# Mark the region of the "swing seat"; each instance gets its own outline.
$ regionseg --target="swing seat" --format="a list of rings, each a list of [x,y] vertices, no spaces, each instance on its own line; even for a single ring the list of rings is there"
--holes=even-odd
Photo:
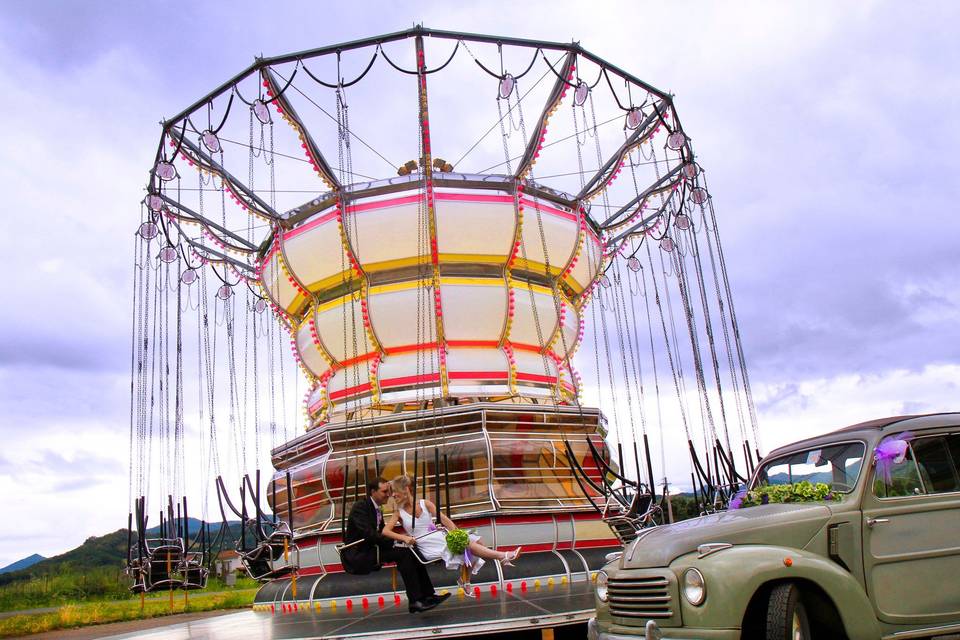
[[[178,571],[182,578],[182,589],[189,590],[202,589],[206,587],[209,571],[203,562],[203,554],[199,553],[187,554],[184,560],[179,567]]]
[[[133,558],[123,572],[134,581],[130,586],[129,589],[132,593],[137,594],[145,592],[146,590],[142,567],[139,558]]]
[[[179,588],[183,582],[176,574],[184,555],[182,538],[172,539],[149,539],[145,541],[147,552],[141,571],[143,579],[144,591],[149,592],[162,589]]]
[[[247,526],[253,533],[258,543],[252,550],[246,551],[237,548],[242,563],[250,576],[256,580],[265,582],[288,576],[298,569],[298,562],[290,562],[278,567],[275,563],[291,553],[298,554],[298,550],[293,541],[293,536],[288,523],[250,520]],[[262,528],[264,524],[276,527],[269,535],[265,535]]]
[[[410,549],[415,559],[421,564],[427,566],[443,559],[439,557],[428,560],[422,556],[419,549],[416,545],[412,546],[407,545],[398,541],[393,545],[396,547],[401,547]],[[439,526],[436,530],[446,531],[445,527]],[[429,533],[423,535],[429,535]]]
[[[264,582],[287,576],[298,569],[297,563],[288,563],[278,567],[273,564],[284,556],[283,543],[276,544],[275,542],[265,541],[249,552],[240,552],[240,559],[251,578]],[[288,544],[288,552],[298,553],[296,547]]]
[[[343,561],[342,552],[347,549],[351,548],[360,544],[365,541],[363,539],[359,539],[349,543],[340,543],[335,545],[335,550],[341,560],[341,565],[346,573],[354,573],[346,569],[346,565]]]
[[[293,537],[291,532],[287,523],[281,522],[277,527],[260,545],[269,548],[264,551],[268,556],[271,561],[276,561],[284,556],[285,541],[288,551],[293,549]]]
[[[651,526],[656,526],[655,517],[662,512],[661,507],[653,502],[654,498],[652,494],[638,492],[634,497],[627,511],[621,514],[607,516],[603,518],[619,541],[623,544],[627,544],[636,538],[641,529]]]
[[[411,547],[399,541],[394,541],[394,547],[406,548],[410,549],[415,559],[422,565],[429,565],[442,559],[440,557],[429,560],[422,556],[416,546]],[[341,566],[344,566],[344,571],[350,573],[343,564],[342,559],[342,551],[362,543],[365,540],[361,539],[350,543],[341,543],[334,546],[337,553],[341,558]],[[380,567],[394,567],[394,563],[384,563]],[[405,532],[402,526],[398,524],[396,528],[401,532]],[[437,529],[443,529],[441,526]]]
[[[634,498],[628,511],[624,516],[634,518],[647,513],[653,502],[653,496],[649,493],[637,493]]]

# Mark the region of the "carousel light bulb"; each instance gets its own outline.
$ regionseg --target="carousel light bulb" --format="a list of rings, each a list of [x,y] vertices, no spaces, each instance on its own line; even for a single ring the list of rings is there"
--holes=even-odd
[[[626,128],[633,130],[637,128],[641,123],[643,113],[641,109],[636,107],[629,110],[626,117]]]
[[[264,125],[270,124],[271,118],[269,110],[265,102],[260,99],[255,99],[251,108],[255,116],[260,123]]]
[[[660,242],[660,248],[664,251],[668,253],[674,251],[674,243],[672,239],[668,237],[664,237]]]
[[[233,288],[229,285],[223,284],[218,290],[216,296],[221,300],[226,300],[230,298],[233,294]]]
[[[221,143],[217,135],[213,131],[208,129],[202,133],[201,138],[203,145],[212,153],[217,153],[221,151]]]
[[[170,162],[163,160],[156,164],[155,169],[155,173],[162,181],[169,181],[174,179],[177,175],[176,167]]]
[[[697,187],[692,190],[690,195],[690,199],[693,203],[698,205],[706,203],[709,198],[709,195],[705,188]]]
[[[499,87],[499,95],[501,99],[507,99],[513,92],[515,85],[515,79],[509,72],[502,77]]]
[[[666,145],[670,149],[676,151],[680,150],[686,142],[686,135],[681,131],[675,131],[667,137]]]
[[[642,268],[640,261],[636,257],[632,257],[627,260],[627,264],[628,268],[632,271],[637,272]]]
[[[150,240],[158,235],[159,231],[158,225],[153,222],[143,222],[138,229],[138,233],[144,240]]]
[[[686,230],[690,228],[691,224],[690,217],[683,213],[679,213],[675,218],[674,223],[677,229]]]
[[[574,97],[574,102],[576,106],[582,106],[588,98],[590,90],[589,86],[584,80],[580,80],[575,90]]]
[[[159,259],[163,262],[168,264],[174,262],[178,256],[176,248],[172,246],[168,245],[162,248],[159,253]]]
[[[197,271],[193,269],[186,269],[181,275],[180,279],[182,283],[189,285],[196,281],[198,277]]]

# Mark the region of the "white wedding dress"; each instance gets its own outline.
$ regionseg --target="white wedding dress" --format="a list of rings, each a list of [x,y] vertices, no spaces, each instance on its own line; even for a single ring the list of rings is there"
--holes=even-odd
[[[453,554],[447,546],[446,541],[446,532],[442,530],[436,530],[431,516],[425,505],[424,500],[419,500],[421,513],[414,523],[413,516],[401,508],[398,509],[401,521],[406,532],[417,539],[416,548],[423,559],[429,561],[442,558],[448,570],[458,570],[465,563],[464,554]],[[476,574],[484,564],[483,559],[471,554],[472,565],[472,573]],[[469,537],[471,542],[479,540],[480,536],[471,533]]]

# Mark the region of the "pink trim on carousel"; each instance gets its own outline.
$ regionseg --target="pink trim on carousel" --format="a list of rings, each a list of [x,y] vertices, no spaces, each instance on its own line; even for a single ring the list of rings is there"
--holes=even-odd
[[[318,218],[312,220],[283,234],[284,240],[290,239],[317,227],[332,220],[335,220],[337,216],[337,210],[335,204],[332,209],[332,210]]]
[[[538,203],[529,198],[523,197],[519,202],[526,208],[532,208],[536,210],[579,223],[578,217],[575,213],[561,210],[542,203]]]
[[[346,214],[362,213],[376,210],[417,203],[422,197],[418,194],[371,202],[347,205]],[[434,199],[441,201],[481,203],[494,203],[513,204],[513,196],[453,193],[434,193]],[[287,240],[311,230],[335,218],[337,213],[335,206],[331,211],[283,234],[283,239]],[[558,217],[579,222],[578,217],[575,213],[562,210],[523,196],[521,204]]]
[[[532,382],[553,383],[557,383],[557,377],[544,375],[520,372],[516,372],[516,379],[524,381]]]
[[[353,395],[371,390],[372,386],[370,382],[367,382],[360,385],[344,388],[344,389],[327,393],[331,401],[351,395]]]
[[[399,386],[404,386],[414,384],[418,384],[426,382],[439,382],[440,378],[439,372],[434,373],[408,376],[403,376],[394,378],[384,379],[380,381],[381,388],[390,386],[394,387]]]
[[[447,376],[451,379],[508,379],[509,375],[507,371],[450,371]]]

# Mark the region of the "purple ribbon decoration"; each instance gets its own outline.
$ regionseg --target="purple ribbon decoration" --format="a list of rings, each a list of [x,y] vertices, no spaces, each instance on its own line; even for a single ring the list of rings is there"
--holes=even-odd
[[[741,508],[742,502],[747,492],[746,487],[737,493],[730,501],[728,509],[732,510]]]
[[[874,459],[878,473],[884,480],[887,485],[892,484],[892,469],[894,465],[902,463],[905,460],[908,449],[908,443],[914,437],[909,431],[904,433],[886,438],[877,446],[874,452]]]
[[[470,553],[469,546],[465,548],[463,553],[465,562],[472,570],[473,560]]]

